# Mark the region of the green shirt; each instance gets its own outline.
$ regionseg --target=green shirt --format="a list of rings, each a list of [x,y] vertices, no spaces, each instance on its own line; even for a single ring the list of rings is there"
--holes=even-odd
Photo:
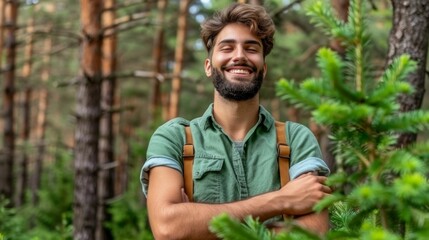
[[[169,121],[158,128],[153,135],[150,141],[147,152],[147,160],[142,168],[141,179],[144,193],[147,194],[148,178],[148,173],[153,166],[167,166],[178,170],[183,173],[183,165],[182,152],[185,139],[184,125],[190,125],[192,131],[195,153],[193,170],[194,186],[194,201],[208,203],[225,203],[244,199],[280,188],[279,173],[277,159],[276,131],[273,118],[261,105],[259,113],[259,119],[257,123],[247,134],[242,142],[234,143],[215,120],[212,114],[213,107],[211,104],[202,117],[194,119],[190,122],[182,118],[177,118]],[[286,122],[287,141],[291,148],[290,175],[292,179],[305,172],[312,171],[317,171],[321,174],[325,175],[329,174],[329,169],[323,161],[320,149],[316,139],[308,128],[298,123]]]

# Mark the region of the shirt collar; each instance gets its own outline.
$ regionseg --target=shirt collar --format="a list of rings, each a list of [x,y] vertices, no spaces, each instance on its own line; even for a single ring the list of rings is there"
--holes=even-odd
[[[262,106],[260,104],[259,109],[259,119],[258,123],[264,126],[264,128],[268,131],[274,124],[274,119],[270,113]],[[216,124],[214,120],[213,113],[213,103],[209,105],[209,106],[205,112],[200,119],[199,124],[201,128],[206,129]]]

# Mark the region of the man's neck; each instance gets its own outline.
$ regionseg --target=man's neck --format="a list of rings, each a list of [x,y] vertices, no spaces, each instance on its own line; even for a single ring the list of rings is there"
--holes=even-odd
[[[215,91],[214,103],[213,110],[213,115],[217,123],[221,125],[226,134],[234,141],[240,141],[244,139],[248,131],[256,124],[258,120],[259,106],[259,96],[257,95],[253,98],[249,100],[243,101],[230,101],[222,97]]]

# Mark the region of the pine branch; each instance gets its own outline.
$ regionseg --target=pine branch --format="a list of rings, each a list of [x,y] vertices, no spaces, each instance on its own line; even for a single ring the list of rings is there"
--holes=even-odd
[[[238,221],[231,218],[226,214],[222,214],[212,219],[210,226],[210,230],[215,233],[219,237],[226,240],[230,239],[231,240],[267,240],[271,238],[271,233],[266,229],[261,231],[259,236],[257,233],[259,231],[255,231],[255,229],[261,229],[264,227],[260,224],[259,227],[255,227],[255,224],[252,223],[253,220],[249,219],[246,220],[247,224],[250,224],[254,227],[250,227],[247,225],[242,224]]]
[[[317,97],[318,96],[305,94],[303,91],[297,89],[297,87],[291,82],[286,80],[286,79],[282,79],[276,84],[277,86],[277,94],[281,99],[290,101],[290,102],[298,107],[300,107],[306,109],[314,109],[318,106],[319,102],[317,98]]]
[[[310,5],[310,6],[307,10],[307,15],[311,17],[311,22],[315,25],[323,30],[327,35],[331,35],[335,33],[334,29],[340,29],[344,24],[344,23],[336,18],[333,13],[331,8],[326,8],[321,1],[318,1],[314,4]]]
[[[398,113],[398,115],[390,116],[381,121],[374,126],[381,131],[388,131],[386,130],[397,132],[411,132],[416,133],[421,130],[429,128],[429,112],[422,110],[414,110],[416,111]]]

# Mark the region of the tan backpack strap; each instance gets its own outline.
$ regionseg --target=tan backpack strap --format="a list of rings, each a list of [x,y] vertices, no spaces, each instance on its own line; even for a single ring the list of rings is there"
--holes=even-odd
[[[194,151],[192,135],[190,126],[185,126],[185,143],[183,147],[183,151],[184,173],[184,183],[185,187],[184,189],[186,194],[187,194],[189,201],[193,202],[193,178],[192,174],[194,155]]]
[[[289,173],[290,149],[290,148],[287,143],[285,123],[277,121],[275,122],[277,139],[278,161],[281,187],[282,186],[286,185],[288,181],[289,183],[290,178]]]
[[[288,183],[290,179],[289,172],[290,149],[290,148],[287,144],[286,132],[285,123],[283,122],[276,121],[275,124],[276,129],[276,133],[278,157],[278,162],[280,178],[281,187],[282,187]],[[289,217],[285,214],[283,214],[283,219],[287,219]]]

